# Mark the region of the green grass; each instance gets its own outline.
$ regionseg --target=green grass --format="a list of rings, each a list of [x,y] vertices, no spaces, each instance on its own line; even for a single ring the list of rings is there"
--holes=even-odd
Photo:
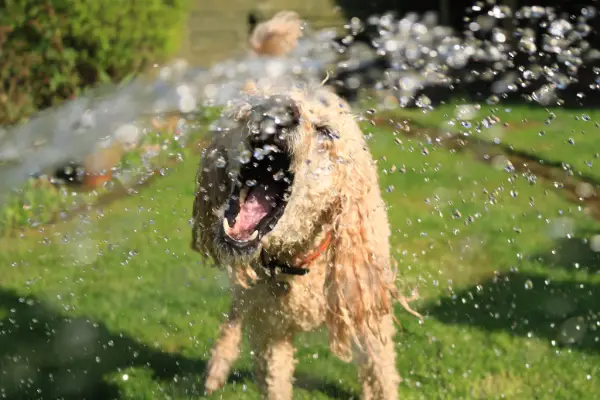
[[[600,110],[545,109],[540,107],[519,105],[493,105],[464,102],[454,102],[431,110],[413,109],[403,109],[390,114],[414,121],[420,125],[452,133],[465,134],[489,140],[495,140],[502,144],[533,155],[542,159],[567,163],[576,171],[600,180],[600,139]],[[497,116],[501,122],[488,128],[481,125],[482,121],[491,116]]]
[[[379,168],[393,232],[392,249],[408,288],[418,285],[421,299],[415,307],[428,316],[423,324],[399,309],[397,315],[403,326],[397,337],[398,367],[403,377],[401,399],[595,399],[600,387],[600,257],[587,242],[600,232],[600,223],[587,217],[582,206],[566,202],[562,196],[539,180],[533,185],[520,176],[479,163],[464,155],[402,137],[398,145],[391,130],[379,127],[365,127]],[[0,240],[0,398],[55,398],[59,395],[86,398],[184,399],[201,397],[201,376],[220,321],[228,306],[225,273],[205,266],[199,256],[189,250],[191,212],[197,156],[186,150],[186,160],[140,193],[58,225],[33,231],[20,238]],[[353,366],[341,362],[329,355],[324,331],[298,336],[296,399],[346,399],[359,393]],[[244,344],[241,358],[227,387],[213,398],[258,399],[248,347]],[[551,153],[561,160],[568,153]]]

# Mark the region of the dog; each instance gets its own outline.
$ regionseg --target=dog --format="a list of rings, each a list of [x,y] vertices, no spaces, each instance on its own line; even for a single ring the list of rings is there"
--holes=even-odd
[[[213,393],[225,384],[232,366],[238,356],[243,326],[247,333],[254,357],[257,384],[264,399],[292,399],[294,364],[294,335],[299,332],[311,331],[325,323],[328,329],[330,350],[341,360],[358,364],[363,399],[393,400],[398,398],[399,375],[395,363],[393,300],[398,298],[408,310],[407,301],[399,296],[395,284],[395,271],[391,264],[389,239],[390,233],[385,204],[381,196],[376,168],[360,128],[345,101],[321,86],[311,89],[275,87],[253,90],[228,106],[223,113],[221,126],[203,152],[196,180],[196,194],[193,207],[192,248],[227,270],[233,300],[227,319],[221,324],[204,380],[206,394]]]

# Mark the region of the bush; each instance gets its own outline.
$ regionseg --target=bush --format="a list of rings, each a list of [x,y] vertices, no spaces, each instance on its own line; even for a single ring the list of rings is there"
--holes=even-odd
[[[11,124],[35,111],[54,105],[63,100],[77,95],[83,88],[100,83],[120,81],[142,70],[150,63],[163,61],[177,50],[186,22],[187,0],[96,0],[92,1],[70,0],[0,0],[0,57],[2,64],[0,71],[0,125]]]

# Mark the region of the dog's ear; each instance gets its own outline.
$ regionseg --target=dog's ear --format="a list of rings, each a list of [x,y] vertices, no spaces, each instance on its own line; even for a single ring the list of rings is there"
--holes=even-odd
[[[192,241],[191,246],[193,250],[211,258],[215,261],[217,260],[217,250],[214,243],[214,234],[218,220],[215,216],[215,209],[223,203],[230,192],[231,188],[231,182],[228,178],[226,168],[223,168],[217,161],[227,160],[227,152],[219,144],[216,135],[212,141],[203,151],[199,168],[196,175],[196,184],[192,218],[193,223],[192,232]]]
[[[389,258],[389,230],[385,207],[379,189],[375,167],[367,164],[371,162],[371,158],[365,155],[365,162],[347,163],[344,168],[343,183],[340,187],[338,201],[334,211],[332,247],[333,254],[326,274],[327,321],[331,351],[343,360],[350,361],[353,357],[353,347],[365,345],[363,339],[374,334],[378,335],[377,329],[383,315],[392,312],[390,284],[393,284]]]

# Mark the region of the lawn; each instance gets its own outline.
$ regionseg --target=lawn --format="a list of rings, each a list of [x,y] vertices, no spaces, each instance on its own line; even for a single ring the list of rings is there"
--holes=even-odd
[[[404,379],[400,389],[402,399],[595,399],[600,389],[600,253],[600,223],[589,217],[585,205],[568,202],[550,182],[533,181],[501,166],[480,163],[472,157],[402,135],[384,125],[364,124],[370,145],[378,164],[393,231],[392,250],[407,288],[418,286],[421,298],[415,308],[427,316],[422,324],[399,308],[397,314],[402,326],[397,336],[398,367]],[[10,398],[185,399],[201,397],[201,378],[217,328],[228,306],[225,274],[208,266],[189,248],[191,207],[198,156],[187,150],[184,161],[138,193],[54,226],[31,231],[17,238],[2,238],[0,246],[0,397]],[[346,399],[359,394],[353,366],[338,361],[329,354],[324,331],[298,336],[296,399]],[[592,140],[600,114],[589,112],[591,121],[576,121],[573,116],[582,112],[554,111],[557,116],[543,137],[537,137],[540,127],[524,126],[502,137],[525,150],[533,148],[547,157],[584,168],[583,159],[590,159],[600,146]],[[253,379],[249,350],[246,346],[227,387],[213,398],[259,399]],[[500,112],[500,118],[543,119],[547,112],[512,108],[511,113]],[[448,110],[432,115],[403,111],[419,123],[439,126]],[[576,145],[565,144],[572,135]]]
[[[420,126],[454,134],[465,135],[497,143],[551,162],[562,162],[577,173],[589,176],[600,182],[600,170],[598,166],[600,155],[600,110],[596,109],[567,109],[555,108],[547,109],[532,105],[493,105],[454,101],[449,104],[437,107],[431,110],[423,109],[406,109],[391,112],[395,117],[412,121]],[[490,126],[486,124],[490,117],[497,117],[498,123]]]

